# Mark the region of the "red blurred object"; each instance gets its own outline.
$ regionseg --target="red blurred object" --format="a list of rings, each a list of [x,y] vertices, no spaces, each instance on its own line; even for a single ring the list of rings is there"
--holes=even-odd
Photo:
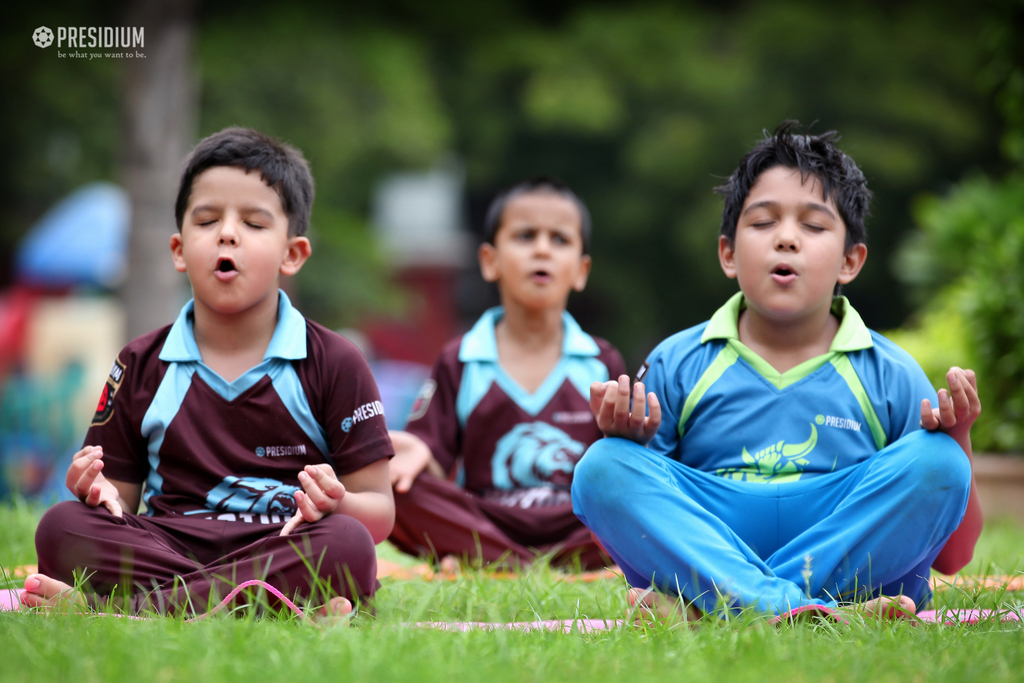
[[[0,378],[4,377],[13,365],[21,358],[24,348],[27,329],[29,320],[36,301],[39,297],[39,292],[31,288],[21,287],[15,287],[0,295]]]
[[[412,297],[409,315],[403,319],[374,319],[363,326],[376,355],[381,358],[414,362],[432,366],[442,347],[458,333],[459,320],[455,302],[456,269],[443,267],[413,266],[404,269],[398,274],[396,279]]]

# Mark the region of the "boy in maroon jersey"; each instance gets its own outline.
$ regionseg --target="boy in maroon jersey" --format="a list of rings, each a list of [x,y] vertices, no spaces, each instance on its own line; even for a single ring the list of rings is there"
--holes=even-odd
[[[589,382],[618,377],[624,367],[620,354],[608,343],[585,334],[566,311],[569,293],[583,290],[592,264],[589,256],[590,218],[585,206],[566,186],[552,179],[540,178],[520,183],[498,196],[489,208],[479,259],[484,280],[498,284],[502,306],[487,311],[468,333],[450,342],[441,353],[411,415],[405,432],[391,432],[397,453],[390,466],[396,493],[396,523],[390,541],[407,553],[440,559],[451,555],[488,562],[504,559],[513,564],[527,564],[540,553],[553,552],[553,563],[569,563],[577,556],[583,567],[604,566],[603,554],[573,512],[569,491],[576,462],[590,444],[602,436],[589,409]],[[457,471],[462,481],[453,483]]]
[[[186,162],[175,207],[178,230],[169,240],[175,268],[188,275],[194,295],[175,323],[130,342],[115,361],[87,436],[68,471],[67,486],[81,500],[57,504],[45,514],[35,535],[40,573],[27,577],[22,602],[29,606],[49,606],[71,599],[136,611],[197,612],[247,579],[262,579],[289,596],[326,602],[325,615],[350,613],[354,597],[372,594],[377,586],[375,544],[389,535],[395,517],[387,463],[392,453],[375,382],[361,354],[342,337],[302,317],[278,287],[280,276],[297,274],[312,250],[306,237],[314,191],[308,167],[300,152],[252,130],[231,127],[200,142]],[[74,574],[87,576],[89,590],[80,597],[70,592]],[[109,603],[114,588],[123,593]],[[147,513],[136,514],[143,499]]]

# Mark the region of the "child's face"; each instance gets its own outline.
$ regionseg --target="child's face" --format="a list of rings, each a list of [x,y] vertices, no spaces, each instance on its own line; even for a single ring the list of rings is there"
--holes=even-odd
[[[591,265],[590,257],[583,255],[580,213],[572,201],[553,192],[540,191],[517,195],[507,202],[493,244],[482,244],[479,254],[482,274],[486,281],[498,282],[504,305],[515,303],[531,309],[565,307],[570,291],[584,289]]]
[[[862,243],[845,250],[846,227],[833,200],[823,198],[821,185],[813,175],[801,180],[800,170],[784,167],[774,167],[762,173],[750,191],[740,215],[733,244],[720,236],[719,254],[722,267],[728,277],[737,279],[750,309],[775,320],[794,320],[830,307],[835,283],[847,284],[856,277],[866,257],[866,246]]]
[[[279,276],[296,274],[310,253],[309,241],[304,237],[290,237],[288,233],[289,222],[277,193],[264,183],[258,171],[249,172],[235,167],[218,166],[206,170],[195,178],[180,232],[171,238],[171,250],[176,269],[189,275],[197,307],[201,305],[221,314],[243,313],[262,303],[275,305]]]

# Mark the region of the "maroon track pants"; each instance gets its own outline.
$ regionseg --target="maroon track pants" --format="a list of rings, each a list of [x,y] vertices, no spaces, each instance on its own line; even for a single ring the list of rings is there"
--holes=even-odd
[[[514,565],[527,565],[539,555],[554,551],[551,562],[556,565],[572,564],[577,555],[582,569],[603,568],[608,560],[591,535],[574,514],[571,503],[527,508],[510,507],[471,493],[452,483],[426,474],[421,474],[407,493],[395,493],[396,522],[389,540],[405,553],[438,559],[447,555],[482,560],[485,564],[501,560]]]
[[[113,604],[131,613],[153,610],[163,613],[202,613],[218,603],[231,589],[249,579],[262,579],[286,595],[323,604],[331,597],[339,594],[350,599],[372,595],[377,587],[375,546],[365,525],[346,515],[330,515],[313,524],[302,524],[287,537],[277,536],[284,524],[266,524],[201,519],[186,516],[154,517],[126,514],[120,519],[102,507],[93,508],[77,501],[59,503],[44,513],[35,536],[40,573],[71,584],[76,572],[85,576],[92,594],[87,596],[91,604],[108,604],[105,596],[118,595]],[[266,596],[269,606],[280,607],[271,595]]]

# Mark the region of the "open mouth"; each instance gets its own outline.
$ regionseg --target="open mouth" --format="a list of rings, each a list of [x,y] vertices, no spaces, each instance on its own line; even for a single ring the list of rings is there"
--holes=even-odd
[[[530,276],[532,280],[539,282],[547,282],[551,279],[551,275],[548,271],[544,270],[537,270],[532,272]]]
[[[781,264],[771,271],[772,279],[781,284],[789,284],[797,278],[797,273],[785,264]]]
[[[218,260],[215,271],[215,275],[217,279],[223,282],[231,281],[238,273],[236,266],[230,258],[223,257]]]

